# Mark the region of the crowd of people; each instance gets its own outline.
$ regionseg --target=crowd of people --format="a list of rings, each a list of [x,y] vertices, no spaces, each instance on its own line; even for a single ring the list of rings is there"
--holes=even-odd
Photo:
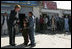
[[[37,27],[36,31],[41,32],[42,31],[43,33],[43,30],[47,30],[50,29],[52,31],[60,31],[71,32],[71,26],[70,28],[71,24],[71,16],[65,15],[67,16],[62,16],[62,18],[58,16],[59,17],[51,16],[51,18],[48,17],[50,16],[44,15],[41,16],[41,14],[39,20],[37,17],[36,20],[36,29]]]
[[[28,13],[28,17],[27,16],[25,16],[25,13],[24,16],[20,20],[18,16],[18,13],[20,10],[21,9],[20,5],[16,5],[14,10],[12,10],[9,17],[6,12],[3,14],[3,16],[1,16],[1,18],[2,20],[1,20],[1,32],[2,34],[8,34],[9,35],[9,43],[10,45],[15,46],[15,34],[16,34],[16,29],[19,32],[20,29],[20,32],[22,32],[22,35],[24,39],[24,43],[23,44],[27,46],[28,44],[30,39],[30,40],[31,43],[28,45],[35,46],[35,38],[34,38],[34,35],[35,35],[35,30],[36,32],[43,32],[43,29],[45,31],[45,30],[48,30],[49,26],[51,27],[50,29],[53,31],[64,31],[65,30],[66,32],[69,32],[70,31],[71,32],[71,16],[69,16],[69,19],[68,16],[65,16],[66,17],[60,18],[60,17],[58,17],[57,18],[55,16],[51,16],[51,18],[49,18],[49,16],[46,15],[40,15],[40,18],[35,18],[35,17],[32,12],[30,12]],[[19,29],[17,29],[17,26],[19,27]],[[35,25],[35,24],[37,24]],[[36,26],[36,27],[35,27]]]

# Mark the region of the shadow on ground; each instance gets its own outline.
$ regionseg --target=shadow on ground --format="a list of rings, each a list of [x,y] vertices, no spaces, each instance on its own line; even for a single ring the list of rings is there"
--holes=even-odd
[[[14,46],[8,45],[0,48],[33,48],[29,46],[27,46],[27,47],[22,44]]]

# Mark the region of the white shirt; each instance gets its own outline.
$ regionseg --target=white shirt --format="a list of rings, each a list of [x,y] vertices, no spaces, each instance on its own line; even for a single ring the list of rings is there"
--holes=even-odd
[[[1,16],[1,25],[3,22],[3,16]]]
[[[18,11],[15,17],[18,18],[19,18],[18,13]],[[14,25],[17,21],[16,19],[14,22]]]
[[[44,22],[47,23],[48,22],[48,18],[44,18]]]
[[[35,24],[35,17],[33,15],[32,17],[34,21],[34,30],[36,25]]]
[[[3,26],[3,29],[7,29],[8,28],[7,25],[7,16],[4,16],[5,18]]]

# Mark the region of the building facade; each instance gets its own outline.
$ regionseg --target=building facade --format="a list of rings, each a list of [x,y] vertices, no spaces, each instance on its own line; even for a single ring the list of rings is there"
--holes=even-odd
[[[1,13],[8,12],[6,13],[10,14],[10,11],[15,8],[13,7],[17,4],[21,5],[21,9],[19,13],[22,14],[24,14],[25,12],[26,16],[28,16],[28,12],[31,12],[29,11],[33,12],[33,7],[34,7],[38,6],[38,2],[36,1],[1,1]]]
[[[65,9],[58,9],[57,6],[56,2],[48,1],[44,2],[46,1],[41,1],[42,5],[41,3],[40,14],[42,14],[40,15],[45,14],[51,17],[52,16],[58,16],[62,18],[62,16],[66,15],[70,15],[71,17],[71,10]]]

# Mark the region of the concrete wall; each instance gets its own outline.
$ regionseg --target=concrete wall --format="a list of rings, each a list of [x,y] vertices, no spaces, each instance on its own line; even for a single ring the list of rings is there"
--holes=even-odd
[[[33,12],[34,16],[39,18],[40,16],[40,9],[37,5],[36,7],[33,7]]]
[[[62,13],[66,14],[70,14],[71,16],[71,11],[69,10],[68,12],[67,10]]]
[[[33,7],[22,7],[19,13],[20,13],[24,14],[24,12],[27,17],[28,15],[28,13],[33,11]]]
[[[59,17],[63,18],[62,17],[63,15],[63,11],[61,10],[59,10]]]
[[[51,13],[52,16],[53,15],[59,14],[57,15],[62,18],[63,14],[63,11],[61,10],[51,10],[45,9],[41,9],[42,14],[43,13]],[[49,14],[49,15],[50,15],[50,14]]]

